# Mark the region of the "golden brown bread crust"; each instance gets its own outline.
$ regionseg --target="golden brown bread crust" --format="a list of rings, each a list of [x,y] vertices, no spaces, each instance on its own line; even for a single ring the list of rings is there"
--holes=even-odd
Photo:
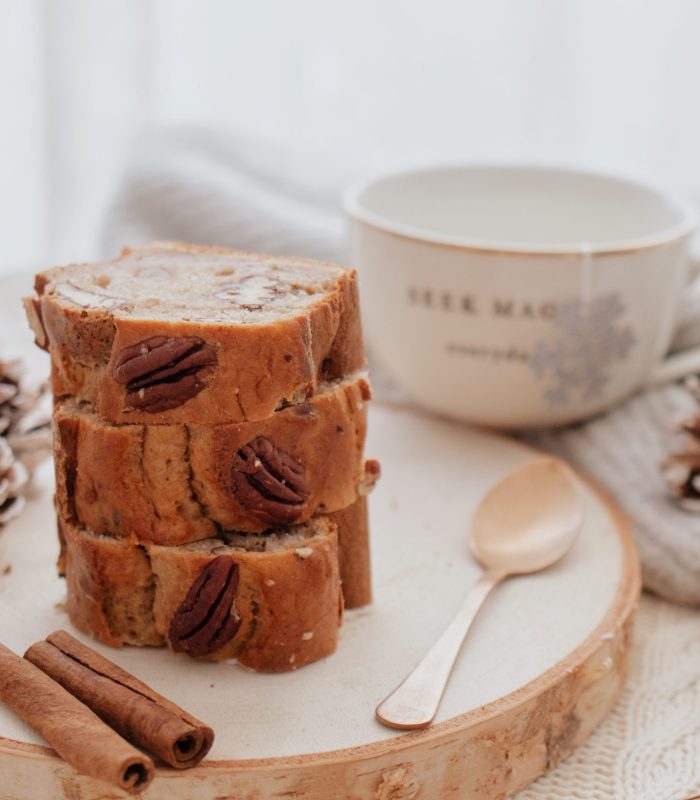
[[[68,612],[74,626],[109,645],[167,645],[172,649],[178,649],[171,627],[191,588],[202,572],[218,558],[230,559],[238,568],[238,583],[232,608],[225,610],[241,620],[234,636],[214,651],[197,657],[215,661],[235,658],[244,666],[261,671],[282,671],[295,669],[331,654],[335,650],[343,606],[338,569],[336,527],[328,518],[318,518],[305,526],[282,530],[271,536],[231,536],[229,544],[221,539],[211,539],[181,547],[142,546],[94,534],[83,528],[64,523],[65,563],[68,592]]]
[[[256,255],[239,251],[173,243],[158,244],[126,251],[112,263],[55,268],[36,275],[34,298],[25,299],[25,307],[38,344],[46,343],[52,359],[52,386],[56,398],[70,396],[92,402],[101,415],[113,422],[214,424],[266,419],[278,408],[311,397],[320,381],[346,376],[364,368],[365,363],[355,271],[316,262]],[[116,378],[126,347],[145,354],[156,339],[192,343],[207,358],[185,372],[179,392],[186,398],[172,407],[136,408],[146,390],[132,376]],[[261,304],[244,303],[236,294],[228,296],[225,288],[238,272],[251,279],[271,282],[284,274],[279,310],[264,292]],[[195,292],[201,274],[201,285],[224,286],[223,298],[197,312]],[[176,290],[180,280],[183,303],[165,303],[158,297]],[[150,296],[138,294],[138,280],[144,280]],[[119,297],[110,296],[110,285],[118,286]],[[170,368],[167,379],[172,394],[173,373]],[[126,277],[133,277],[133,297]],[[190,316],[183,313],[183,308],[194,308]],[[285,297],[293,297],[294,303],[285,305]]]
[[[367,496],[361,496],[356,502],[346,508],[327,515],[337,528],[340,575],[345,608],[352,609],[367,605],[372,602],[371,572],[368,509]]]
[[[177,545],[214,536],[221,530],[261,532],[277,524],[304,523],[318,513],[336,512],[353,504],[367,485],[363,452],[366,430],[366,402],[371,394],[363,376],[325,385],[324,390],[302,405],[289,406],[263,421],[214,426],[182,425],[116,425],[102,420],[89,406],[69,399],[59,404],[54,412],[54,429],[57,505],[63,519],[72,519],[97,533],[165,545]],[[307,490],[302,503],[265,505],[263,498],[239,493],[233,474],[241,449],[262,438],[301,465]]]
[[[159,646],[165,643],[163,636],[150,621],[155,597],[155,580],[146,550],[136,546],[123,547],[119,540],[87,535],[71,524],[58,522],[62,547],[60,568],[67,581],[67,609],[70,619],[76,626],[108,645],[120,646],[124,643]]]

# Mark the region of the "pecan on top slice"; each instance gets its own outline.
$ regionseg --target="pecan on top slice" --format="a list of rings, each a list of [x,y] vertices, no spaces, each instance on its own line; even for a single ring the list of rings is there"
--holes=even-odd
[[[235,613],[234,604],[239,581],[239,566],[226,556],[219,556],[207,564],[192,585],[185,599],[172,618],[168,633],[168,638],[173,650],[199,657],[213,653],[234,637],[241,623],[240,617]]]
[[[309,490],[305,467],[267,438],[259,436],[240,449],[233,458],[231,469],[232,490],[242,505],[264,523],[273,524],[286,524],[293,523],[302,515],[304,505],[309,495]]]
[[[217,363],[216,349],[198,337],[180,337],[154,336],[123,349],[116,358],[112,372],[112,376],[116,382],[126,386],[125,409],[133,409],[154,413],[175,408],[190,400],[205,387],[205,380]]]

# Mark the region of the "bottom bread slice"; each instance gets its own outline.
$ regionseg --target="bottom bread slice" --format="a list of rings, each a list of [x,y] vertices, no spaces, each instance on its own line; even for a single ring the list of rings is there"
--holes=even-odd
[[[343,606],[338,560],[336,525],[329,517],[318,517],[303,525],[263,534],[226,533],[214,538],[176,547],[140,545],[92,533],[85,528],[59,521],[62,544],[62,566],[67,582],[67,609],[73,625],[109,645],[164,645],[203,660],[237,659],[240,664],[256,670],[279,671],[294,669],[329,655],[335,650]]]

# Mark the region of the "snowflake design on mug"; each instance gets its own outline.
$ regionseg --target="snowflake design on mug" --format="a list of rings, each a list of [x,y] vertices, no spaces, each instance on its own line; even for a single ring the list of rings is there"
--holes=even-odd
[[[548,383],[544,397],[548,407],[564,407],[574,395],[578,394],[585,400],[592,400],[602,392],[609,381],[609,373],[614,364],[626,360],[637,341],[630,325],[620,325],[626,309],[617,292],[597,297],[589,301],[578,299],[565,302],[559,305],[552,323],[556,333],[553,341],[537,343],[529,360],[529,365],[537,378]]]

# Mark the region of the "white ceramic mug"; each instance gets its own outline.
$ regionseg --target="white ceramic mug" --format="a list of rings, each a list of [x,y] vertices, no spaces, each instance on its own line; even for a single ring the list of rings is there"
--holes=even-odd
[[[346,209],[350,217],[352,262],[360,272],[364,319],[371,352],[417,403],[438,413],[474,423],[503,428],[550,426],[578,421],[610,407],[652,380],[668,380],[700,368],[700,352],[693,351],[664,362],[677,316],[681,294],[688,281],[688,241],[696,223],[691,207],[647,185],[610,176],[558,168],[510,166],[463,166],[420,170],[382,177],[353,188],[346,195]]]

